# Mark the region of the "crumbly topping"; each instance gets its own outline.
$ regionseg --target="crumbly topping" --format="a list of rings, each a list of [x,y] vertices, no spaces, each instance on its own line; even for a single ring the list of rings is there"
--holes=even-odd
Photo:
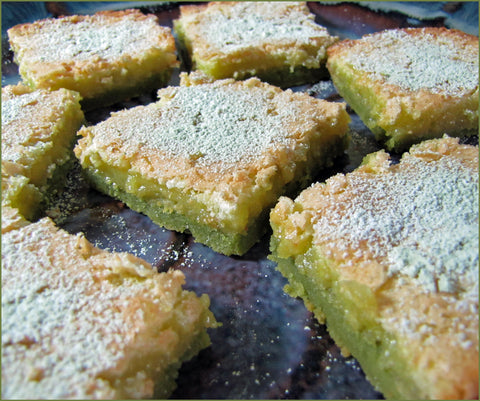
[[[329,36],[326,29],[314,23],[313,16],[296,6],[297,3],[279,2],[239,2],[232,6],[224,7],[210,7],[207,12],[202,13],[202,22],[197,27],[207,42],[229,51],[251,46],[257,46],[265,42],[280,42],[285,41],[303,43],[309,43],[312,38],[325,37]]]
[[[48,92],[39,90],[10,97],[4,97],[2,100],[2,160],[16,161],[24,157],[25,148],[29,146],[38,146],[36,147],[48,146],[48,141],[52,131],[47,127],[53,127],[56,121],[53,110],[57,110],[65,100],[65,95],[61,92]]]
[[[25,113],[25,109],[26,110],[30,109],[40,102],[44,101],[45,97],[45,93],[40,91],[35,91],[23,94],[19,96],[10,97],[7,99],[2,99],[2,130]]]
[[[419,158],[409,158],[408,164],[402,162],[402,169],[393,169],[393,173],[381,174],[352,173],[347,176],[350,195],[326,214],[321,215],[315,223],[315,231],[322,237],[322,241],[333,241],[339,249],[360,249],[365,244],[367,251],[376,258],[385,258],[389,276],[400,275],[411,277],[427,292],[467,292],[478,297],[478,173],[466,167],[456,158],[445,156],[435,162],[427,162]]]
[[[65,125],[72,130],[75,121],[79,127],[84,115],[80,109],[78,93],[64,89],[54,91],[38,90],[30,92],[21,88],[8,86],[2,89],[2,172],[11,175],[26,174],[34,185],[44,185],[47,178],[51,175],[55,165],[64,163],[70,156],[68,149],[75,138],[75,131],[65,132]],[[45,167],[46,171],[36,169],[31,166],[40,164],[51,167]],[[65,122],[68,115],[69,121]]]
[[[439,338],[445,337],[457,347],[470,352],[478,348],[478,320],[473,319],[478,316],[478,296],[476,300],[472,297],[458,298],[452,294],[447,294],[441,299],[445,302],[441,304],[434,303],[428,307],[428,301],[422,304],[420,300],[418,308],[412,307],[411,299],[399,299],[396,305],[387,307],[381,320],[384,327],[410,340],[420,341],[423,347],[434,347],[438,348]],[[472,318],[466,320],[468,316]]]
[[[115,137],[121,137],[126,151],[132,146],[136,147],[140,144],[148,148],[160,150],[170,155],[178,156],[190,159],[198,165],[207,165],[213,168],[224,169],[234,165],[251,163],[270,147],[288,143],[287,131],[283,126],[296,117],[297,107],[293,102],[291,107],[277,107],[264,90],[257,88],[240,89],[239,85],[222,85],[208,84],[196,86],[169,88],[169,98],[143,108],[130,110],[119,118],[112,118],[94,127],[95,135],[115,141]]]
[[[38,62],[81,61],[96,59],[103,59],[109,61],[114,61],[124,56],[135,54],[140,54],[146,50],[158,46],[158,25],[155,18],[150,18],[139,21],[131,15],[127,15],[122,18],[114,19],[99,15],[85,17],[78,21],[73,22],[66,18],[44,20],[40,29],[36,30],[35,35],[28,35],[28,47],[36,50],[29,53],[32,63]]]
[[[113,396],[108,379],[109,371],[119,369],[113,375],[122,373],[122,364],[127,363],[132,344],[148,327],[148,319],[143,309],[158,308],[158,317],[163,312],[166,320],[173,308],[183,279],[172,276],[161,284],[154,279],[152,270],[125,256],[105,255],[92,250],[82,237],[72,236],[61,230],[57,231],[52,222],[44,221],[4,234],[2,238],[2,372],[9,379],[3,381],[2,392],[3,397],[21,397],[31,398],[32,394],[54,398],[90,398],[96,395],[88,392],[95,388],[99,391],[106,390],[95,397]]]
[[[472,47],[467,48],[456,42],[450,37],[441,35],[435,36],[427,32],[420,34],[412,35],[400,30],[390,30],[367,36],[357,41],[355,46],[351,47],[342,56],[347,63],[351,64],[353,68],[367,72],[374,79],[383,80],[390,84],[396,85],[406,90],[416,91],[421,89],[425,89],[437,93],[444,93],[457,96],[473,92],[479,83],[478,46],[476,53]]]

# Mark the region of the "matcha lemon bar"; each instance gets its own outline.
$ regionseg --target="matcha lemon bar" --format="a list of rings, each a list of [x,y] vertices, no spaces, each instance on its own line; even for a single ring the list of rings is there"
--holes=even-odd
[[[95,248],[82,235],[72,235],[56,227],[48,217],[35,223],[21,224],[2,234],[2,399],[124,399],[152,397],[167,398],[173,390],[180,365],[210,344],[207,328],[218,325],[209,309],[209,298],[205,295],[199,297],[191,292],[183,290],[184,276],[180,271],[157,273],[147,262],[125,253],[111,253]]]
[[[231,78],[242,79],[255,76],[267,82],[283,87],[298,85],[308,82],[315,82],[328,75],[325,67],[326,49],[339,39],[328,34],[327,29],[315,23],[314,19],[305,2],[211,2],[205,5],[185,5],[180,7],[180,17],[174,21],[174,29],[178,37],[182,53],[193,70],[197,69],[216,79]]]
[[[2,87],[2,206],[8,206],[19,209],[20,213],[27,219],[34,219],[56,191],[63,187],[65,175],[75,159],[72,150],[76,139],[76,133],[85,119],[80,106],[80,97],[77,92],[61,89],[55,91],[41,90],[33,90],[19,83],[19,85]]]
[[[17,25],[8,30],[8,37],[21,75],[25,83],[33,88],[52,89],[66,88],[79,92],[83,99],[83,107],[88,108],[107,105],[165,86],[169,80],[173,69],[177,64],[175,42],[170,28],[159,26],[157,17],[152,14],[144,14],[137,9],[119,11],[102,11],[92,15],[77,15],[41,20],[31,23]]]
[[[409,28],[389,30],[367,35],[360,39],[341,41],[329,48],[327,66],[333,82],[341,95],[374,134],[388,149],[400,152],[408,149],[409,146],[422,140],[441,137],[445,134],[451,136],[478,135],[479,81],[479,52],[478,37],[453,29],[439,28]]]
[[[89,178],[98,189],[125,202],[131,208],[147,215],[158,224],[172,230],[191,232],[198,242],[203,243],[224,254],[244,254],[268,229],[268,212],[280,195],[304,186],[317,170],[331,165],[336,156],[343,154],[346,142],[349,119],[344,104],[321,101],[305,94],[282,90],[253,78],[245,81],[225,80],[206,83],[183,76],[181,86],[160,89],[158,102],[115,113],[108,119],[94,126],[82,128],[79,133],[82,137],[74,151]]]
[[[271,244],[272,257],[278,264],[278,268],[289,281],[286,291],[293,296],[300,296],[321,322],[325,321],[330,333],[339,346],[357,358],[370,381],[388,398],[407,399],[478,399],[478,240],[478,146],[459,145],[458,139],[444,137],[423,142],[404,154],[399,164],[392,164],[384,151],[369,155],[361,166],[351,173],[336,175],[303,191],[294,201],[283,196],[270,214],[273,233]]]

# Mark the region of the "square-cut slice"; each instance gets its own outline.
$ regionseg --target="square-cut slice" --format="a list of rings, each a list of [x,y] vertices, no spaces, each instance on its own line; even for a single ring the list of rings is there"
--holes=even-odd
[[[319,80],[327,74],[325,66],[326,56],[326,49],[339,39],[329,35],[326,28],[316,24],[305,2],[252,2],[211,2],[205,5],[188,5],[180,7],[181,13],[179,18],[174,21],[174,28],[183,49],[183,54],[194,69],[198,69],[215,79],[230,78],[243,79],[249,77],[256,76],[265,81],[285,88],[291,86]]]
[[[478,146],[458,145],[458,138],[433,139],[414,146],[409,153],[404,154],[399,164],[391,164],[385,151],[369,155],[362,166],[350,174],[340,174],[305,190],[294,200],[282,197],[270,215],[274,233],[271,240],[272,258],[278,262],[278,268],[289,280],[288,292],[293,296],[300,296],[321,321],[325,319],[330,333],[337,343],[349,351],[357,358],[370,381],[388,398],[405,399],[478,399],[478,329]]]
[[[303,93],[282,90],[253,78],[245,81],[223,80],[200,84],[197,80],[184,77],[181,86],[161,89],[158,102],[114,113],[109,119],[94,126],[82,128],[79,133],[82,137],[74,150],[88,176],[99,189],[123,201],[133,209],[145,213],[158,224],[175,231],[190,231],[197,240],[224,254],[242,254],[258,241],[268,228],[268,209],[274,205],[280,195],[305,184],[316,170],[330,165],[336,156],[343,154],[350,119],[343,103],[331,103],[313,98]]]
[[[80,95],[76,92],[64,89],[60,89],[56,91],[40,90],[32,90],[21,84],[13,86],[2,87],[2,148],[2,205],[7,205],[19,209],[22,215],[28,219],[34,218],[45,202],[54,194],[55,190],[63,186],[63,177],[75,158],[72,151],[76,138],[76,133],[84,120],[84,116],[80,106]]]
[[[110,104],[166,85],[174,68],[177,64],[175,42],[170,28],[160,26],[155,15],[142,13],[138,10],[125,10],[123,11],[104,11],[91,15],[78,15],[41,20],[12,27],[8,31],[9,40],[21,75],[26,84],[34,88],[51,89],[67,88],[79,92],[83,99],[83,106],[89,108]]]
[[[209,309],[209,298],[205,295],[199,297],[191,292],[183,290],[184,277],[180,270],[158,273],[144,261],[126,253],[110,253],[95,248],[82,236],[69,234],[57,228],[48,217],[39,221],[2,234],[2,399],[123,399],[151,397],[154,393],[158,398],[165,398],[173,391],[178,370],[182,362],[210,344],[207,328],[216,326],[215,320]]]
[[[389,30],[369,35],[357,40],[346,40],[338,43],[328,49],[328,59],[327,66],[333,82],[342,96],[363,121],[373,132],[378,140],[384,142],[387,148],[399,151],[405,150],[411,145],[430,138],[439,138],[446,134],[450,136],[458,136],[478,134],[479,82],[478,70],[479,46],[478,37],[457,30],[441,28],[410,28],[408,29]]]

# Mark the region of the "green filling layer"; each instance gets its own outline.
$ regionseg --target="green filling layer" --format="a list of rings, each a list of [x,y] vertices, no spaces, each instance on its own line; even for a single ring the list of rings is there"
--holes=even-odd
[[[239,231],[235,231],[228,228],[214,227],[200,220],[203,206],[199,204],[190,209],[196,211],[192,213],[187,210],[182,211],[176,200],[167,199],[169,195],[164,193],[164,197],[142,198],[125,189],[126,182],[122,175],[115,175],[115,170],[100,174],[97,170],[84,166],[85,174],[94,187],[107,194],[126,203],[131,209],[146,215],[155,223],[168,229],[180,232],[189,232],[195,237],[196,241],[205,244],[217,252],[227,255],[244,255],[270,228],[268,220],[270,209],[275,203],[281,194],[291,196],[296,194],[310,183],[313,175],[323,168],[331,166],[335,158],[342,153],[349,138],[333,138],[332,143],[324,145],[323,155],[317,157],[316,164],[299,163],[294,179],[281,187],[272,190],[274,195],[266,194],[265,198],[270,199],[260,212],[250,216],[246,228]],[[318,160],[324,162],[319,164]]]
[[[332,80],[339,93],[343,98],[352,108],[362,121],[373,133],[377,141],[384,143],[387,149],[398,152],[405,151],[412,145],[428,139],[441,138],[445,134],[451,136],[460,137],[478,135],[478,128],[469,129],[449,128],[440,130],[433,124],[428,128],[418,128],[419,123],[411,113],[407,106],[403,106],[397,121],[387,124],[381,123],[385,110],[392,106],[385,105],[386,100],[377,91],[372,85],[359,84],[358,81],[364,81],[361,77],[356,75],[350,67],[340,68],[334,64],[330,66]],[[425,111],[425,116],[424,121],[429,119]]]
[[[227,255],[242,255],[262,237],[268,226],[268,209],[253,222],[246,233],[236,233],[228,234],[174,211],[169,208],[168,212],[164,207],[154,202],[145,201],[123,190],[117,185],[109,185],[102,177],[87,170],[84,170],[88,178],[97,189],[109,195],[126,203],[131,209],[144,214],[151,218],[157,224],[168,229],[180,232],[188,231],[194,236],[197,241],[210,247],[217,252]]]
[[[422,392],[415,382],[414,374],[403,355],[395,338],[390,334],[385,332],[369,311],[373,307],[374,299],[369,288],[356,282],[348,281],[338,281],[328,266],[328,260],[323,260],[309,251],[297,259],[291,258],[286,259],[278,257],[275,252],[277,240],[273,237],[271,243],[272,255],[269,257],[277,263],[279,271],[289,280],[289,285],[285,286],[285,291],[293,297],[301,297],[309,309],[314,312],[319,321],[326,321],[329,332],[338,345],[349,351],[358,360],[370,382],[388,398],[413,399],[418,398]]]

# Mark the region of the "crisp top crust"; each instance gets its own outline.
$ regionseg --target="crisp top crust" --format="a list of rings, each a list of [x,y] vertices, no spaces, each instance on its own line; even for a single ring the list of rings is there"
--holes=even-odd
[[[285,137],[281,123],[284,118],[288,118],[290,113],[286,110],[279,110],[279,114],[272,112],[270,102],[262,91],[246,91],[239,87],[229,86],[206,85],[202,86],[181,87],[159,93],[167,102],[160,115],[147,115],[148,120],[143,123],[148,125],[157,123],[162,126],[162,136],[154,131],[143,130],[137,134],[135,140],[144,140],[150,147],[165,151],[173,155],[187,158],[192,156],[197,158],[197,163],[207,165],[215,164],[221,166],[233,165],[241,162],[250,163],[270,145],[283,141]]]
[[[228,175],[230,181],[242,178],[244,174],[251,175],[276,163],[276,157],[282,157],[301,142],[305,133],[318,129],[318,123],[330,124],[345,113],[343,104],[335,104],[317,100],[304,94],[283,91],[276,87],[262,83],[257,78],[244,81],[225,80],[196,86],[169,87],[159,91],[160,100],[156,103],[116,113],[109,119],[93,127],[82,129],[79,133],[87,137],[81,140],[76,152],[80,153],[79,148],[108,149],[112,146],[121,150],[122,158],[130,161],[135,168],[143,170],[144,174],[163,182],[171,178],[181,178],[198,187],[207,182],[215,186]],[[142,167],[139,156],[148,164]],[[338,136],[343,136],[345,132],[339,132]],[[113,158],[110,163],[118,164]]]
[[[282,44],[292,44],[299,45],[303,43],[309,43],[316,38],[328,38],[329,34],[325,28],[315,24],[314,18],[305,3],[285,2],[211,2],[206,7],[190,6],[181,6],[181,18],[182,24],[192,39],[203,40],[206,44],[204,49],[208,52],[216,48],[228,52],[247,48],[253,46],[260,47],[277,43]]]
[[[144,358],[147,353],[157,352],[157,348],[164,348],[165,352],[180,353],[173,326],[179,317],[186,330],[193,332],[205,305],[191,293],[181,292],[185,277],[178,270],[159,275],[145,262],[127,253],[111,254],[94,247],[81,236],[75,236],[58,229],[50,219],[46,218],[38,222],[2,235],[2,396],[32,398],[32,394],[57,398],[107,398],[123,396],[114,392],[111,386],[117,377],[133,375],[135,379],[135,372],[127,372],[136,357]],[[137,394],[140,398],[152,395],[147,388],[139,388]],[[183,316],[183,310],[185,299],[188,304],[188,313]]]
[[[327,180],[326,186],[318,185],[300,196],[302,205],[310,210],[320,210],[313,215],[314,243],[325,245],[327,252],[334,252],[329,244],[333,244],[337,249],[356,250],[354,257],[360,260],[373,258],[385,265],[387,278],[399,275],[408,276],[426,292],[468,293],[478,298],[478,147],[458,145],[456,140],[449,138],[436,148],[435,142],[417,146],[404,156],[399,165],[390,165],[385,153],[380,152],[372,162],[345,176],[340,175]],[[352,258],[350,266],[356,263]]]
[[[124,11],[110,11],[100,12],[90,16],[71,16],[54,19],[47,19],[28,24],[17,25],[8,31],[10,39],[15,48],[21,49],[21,58],[31,63],[83,62],[88,61],[103,60],[113,62],[124,57],[132,57],[139,55],[153,48],[157,48],[174,51],[174,41],[169,28],[159,26],[155,15],[145,15],[138,10],[126,10]]]
[[[67,105],[78,102],[80,98],[78,92],[62,89],[56,91],[38,90],[33,91],[22,85],[15,86],[7,86],[2,88],[2,161],[19,162],[27,157],[29,149],[44,147],[46,150],[51,144],[52,131],[61,118]]]
[[[403,90],[412,91],[425,90],[435,93],[441,93],[453,96],[462,96],[470,93],[477,89],[479,80],[478,69],[478,38],[456,30],[450,30],[443,28],[410,28],[408,29],[388,30],[366,36],[357,40],[346,40],[333,45],[328,51],[329,58],[336,60],[331,62],[347,64],[356,70],[366,72],[371,79],[376,80],[399,87]]]

